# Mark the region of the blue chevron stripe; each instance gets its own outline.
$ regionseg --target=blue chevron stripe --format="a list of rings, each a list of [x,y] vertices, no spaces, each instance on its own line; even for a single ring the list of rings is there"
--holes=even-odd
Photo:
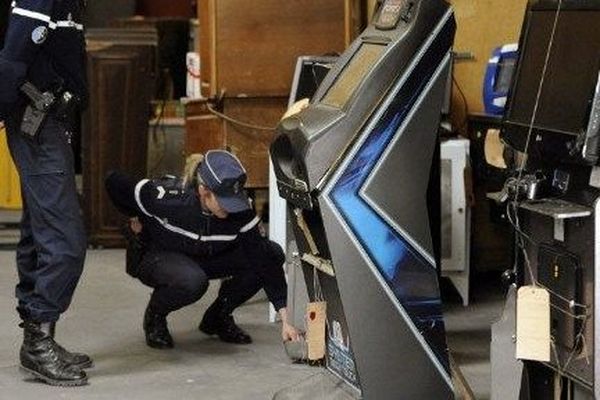
[[[356,154],[335,183],[329,194],[331,200],[373,263],[378,269],[396,297],[441,364],[449,372],[448,358],[437,273],[435,267],[426,259],[398,232],[392,227],[358,194],[384,152],[429,82],[450,48],[450,36],[447,31],[453,28],[449,21],[412,71],[393,101],[389,105]]]

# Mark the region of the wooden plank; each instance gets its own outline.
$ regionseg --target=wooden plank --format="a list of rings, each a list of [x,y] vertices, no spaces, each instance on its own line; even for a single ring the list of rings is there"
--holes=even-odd
[[[356,16],[348,17],[345,12],[360,13],[360,0],[299,0],[284,2],[277,0],[199,0],[198,11],[201,23],[200,49],[202,60],[202,80],[211,86],[206,95],[213,96],[225,90],[228,97],[244,96],[253,97],[288,96],[296,60],[300,55],[320,55],[332,52],[342,53],[349,41],[358,34],[360,17]],[[352,29],[352,33],[347,33],[348,29]]]
[[[247,188],[263,188],[268,187],[269,146],[275,135],[274,129],[285,111],[287,106],[287,97],[273,97],[271,98],[225,98],[223,104],[223,114],[227,119],[213,114],[199,102],[190,103],[187,107],[185,151],[187,155],[197,152],[204,153],[209,150],[219,148],[228,150],[235,154],[245,166],[248,172]],[[248,128],[245,124],[274,128],[269,130]]]
[[[456,399],[461,400],[476,400],[473,392],[463,374],[459,366],[456,362],[450,353],[449,359],[452,377],[453,384],[454,384]]]
[[[261,188],[268,187],[269,155],[269,147],[275,135],[275,130],[266,130],[250,129],[227,121],[225,129],[227,137],[227,149],[237,155],[248,171],[248,178],[247,187],[254,188]],[[240,121],[260,126],[275,128],[287,108],[287,97],[277,97],[273,98],[237,98],[225,99],[224,110],[226,115]]]
[[[482,97],[483,81],[487,64],[494,48],[505,44],[518,42],[525,11],[527,0],[511,0],[507,1],[487,0],[451,0],[457,20],[457,31],[455,41],[454,50],[459,53],[471,53],[474,58],[470,60],[456,60],[454,67],[454,77],[466,96],[469,112],[483,113],[484,109]],[[462,101],[455,88],[453,97],[456,107],[463,107]]]

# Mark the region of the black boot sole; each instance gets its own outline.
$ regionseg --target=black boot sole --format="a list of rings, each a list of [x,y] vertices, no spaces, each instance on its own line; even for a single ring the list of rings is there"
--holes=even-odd
[[[146,340],[146,342],[147,346],[151,347],[151,348],[163,350],[172,349],[174,348],[174,344],[169,344],[153,342],[153,341]]]
[[[208,327],[202,323],[201,323],[198,328],[199,330],[205,334],[210,336],[215,335],[217,335],[221,341],[232,344],[245,345],[252,344],[253,340],[251,338],[247,340],[235,340],[229,339],[220,335],[217,329],[210,327]]]
[[[205,326],[205,324],[201,323],[198,329],[202,332],[208,335],[213,335],[217,334],[217,329],[213,328],[208,328],[210,327]]]
[[[73,387],[84,386],[88,384],[88,379],[86,378],[81,379],[64,381],[65,380],[56,380],[48,377],[38,372],[25,367],[21,365],[20,368],[25,372],[32,375],[37,379],[42,381],[47,384],[52,386],[67,387]]]
[[[219,339],[223,342],[232,344],[241,345],[248,345],[253,343],[252,339],[239,340],[235,339],[228,339],[227,337],[223,337],[218,335]]]
[[[89,369],[94,368],[94,363],[91,359],[90,361],[82,363],[76,364],[70,364],[80,369]]]

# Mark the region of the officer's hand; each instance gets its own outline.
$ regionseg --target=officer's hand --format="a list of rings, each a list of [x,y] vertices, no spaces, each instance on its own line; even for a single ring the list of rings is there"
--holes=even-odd
[[[142,224],[137,217],[133,217],[135,218],[130,218],[129,223],[130,229],[136,234],[140,234],[143,228],[143,226]]]
[[[300,338],[301,334],[299,330],[290,324],[285,322],[283,323],[282,324],[282,329],[281,333],[283,341],[296,341],[300,340]]]

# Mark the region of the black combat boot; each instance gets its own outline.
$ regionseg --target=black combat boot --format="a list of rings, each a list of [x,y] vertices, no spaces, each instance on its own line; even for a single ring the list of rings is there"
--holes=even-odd
[[[223,299],[217,298],[213,304],[207,309],[199,326],[199,329],[206,334],[211,335],[216,335],[223,341],[228,343],[243,344],[248,344],[252,343],[252,337],[238,326],[236,324],[233,318],[227,299]]]
[[[149,304],[145,311],[143,327],[145,332],[146,341],[147,345],[153,348],[162,349],[173,348],[174,345],[173,340],[169,332],[167,324],[166,315],[155,313]]]
[[[20,358],[21,368],[30,373],[45,383],[56,386],[81,386],[87,384],[87,377],[84,371],[77,367],[68,363],[61,357],[59,347],[50,334],[41,329],[41,324],[29,321],[25,321],[20,325],[24,330],[24,340],[20,350]]]
[[[57,349],[60,357],[67,363],[82,369],[93,368],[93,360],[87,355],[82,353],[74,352],[70,352],[61,346],[60,344],[56,343]],[[55,333],[56,323],[51,323],[47,324],[41,324],[41,329],[47,333],[53,338],[55,338]]]

